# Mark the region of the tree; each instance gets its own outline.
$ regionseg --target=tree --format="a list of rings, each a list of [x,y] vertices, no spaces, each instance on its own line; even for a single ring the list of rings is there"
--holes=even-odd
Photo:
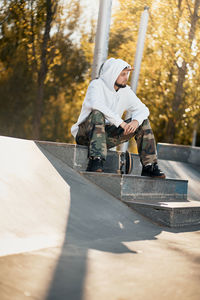
[[[68,133],[72,118],[70,110],[76,102],[74,98],[77,92],[77,88],[85,79],[85,73],[89,66],[88,61],[85,56],[86,51],[81,49],[81,45],[73,40],[72,35],[79,26],[81,13],[80,4],[78,0],[72,0],[68,2],[66,7],[62,7],[58,1],[31,0],[27,1],[19,0],[5,1],[4,9],[0,10],[0,90],[1,94],[0,103],[0,122],[1,134],[29,138],[37,138],[70,141],[71,137]]]
[[[35,62],[37,70],[37,89],[35,103],[35,110],[33,124],[33,138],[38,139],[40,136],[40,127],[41,123],[42,111],[44,95],[44,86],[49,67],[48,62],[48,55],[50,40],[50,33],[52,26],[53,19],[55,15],[57,6],[58,5],[57,1],[50,0],[46,0],[43,5],[44,5],[44,13],[45,17],[44,30],[40,44],[40,50],[39,63],[38,65],[37,59],[34,52],[33,51],[33,55]],[[31,17],[32,25],[34,28],[34,19],[35,18]],[[32,46],[34,49],[34,37],[32,37]],[[34,31],[32,31],[32,35],[34,36]],[[32,1],[31,1],[31,7],[32,5]],[[33,17],[33,13],[32,11],[32,15]]]
[[[198,11],[200,6],[200,0],[195,0],[193,4],[193,2],[189,3],[189,1],[184,2],[183,0],[178,0],[179,28],[183,21],[183,16],[188,23],[189,27],[187,31],[187,39],[185,44],[184,42],[185,48],[181,47],[181,53],[179,57],[182,61],[178,64],[178,60],[175,60],[175,64],[177,68],[178,73],[174,96],[172,103],[172,108],[173,112],[178,112],[178,117],[182,117],[186,108],[184,104],[184,98],[186,93],[184,87],[184,85],[189,68],[194,69],[194,61],[191,57],[190,53],[193,42],[195,40],[195,36],[197,28],[197,23],[200,18],[198,15]],[[167,131],[167,141],[172,142],[174,141],[176,132],[176,118],[175,114],[168,120]],[[186,8],[188,11],[185,13]]]
[[[162,141],[181,143],[187,144],[191,142],[192,135],[191,133],[194,121],[193,117],[198,115],[200,96],[197,88],[200,84],[200,80],[198,75],[199,55],[199,39],[200,33],[198,12],[199,6],[199,1],[186,0],[178,1],[173,1],[169,0],[164,2],[152,1],[148,1],[147,5],[150,6],[150,14],[140,75],[137,93],[139,97],[150,109],[151,114],[150,118],[157,140]],[[136,42],[131,32],[138,33],[139,19],[143,10],[143,1],[120,1],[119,10],[115,13],[112,29],[110,54],[115,56],[125,58],[130,64],[135,52],[136,46]],[[124,41],[121,44],[120,40]]]

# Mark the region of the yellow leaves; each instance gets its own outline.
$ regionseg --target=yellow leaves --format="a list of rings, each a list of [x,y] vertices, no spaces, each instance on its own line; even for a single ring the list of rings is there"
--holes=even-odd
[[[167,124],[169,116],[174,119],[176,115],[177,122],[181,123],[181,110],[188,107],[189,103],[200,101],[200,95],[198,88],[200,85],[200,73],[199,69],[200,61],[200,26],[196,26],[196,39],[192,45],[189,39],[189,34],[191,27],[191,17],[186,5],[186,0],[181,2],[181,12],[178,7],[178,2],[172,0],[164,1],[154,0],[150,9],[150,15],[145,43],[137,93],[140,99],[148,105],[152,113],[151,118],[159,128],[159,124]],[[115,57],[119,57],[129,62],[134,60],[140,20],[141,14],[143,12],[142,1],[124,1],[120,0],[120,5],[114,16],[113,24],[111,30],[111,44],[110,53]],[[186,61],[187,65],[187,71],[184,84],[181,103],[177,112],[171,109],[175,96],[179,72]],[[192,118],[192,111],[197,111],[197,108],[193,106],[193,110],[187,111],[188,117]],[[194,1],[188,0],[190,7],[194,6]],[[129,31],[130,25],[132,30]]]
[[[94,43],[95,42],[90,42],[89,39],[89,34],[84,34],[86,33],[82,32],[82,36],[80,42],[82,51],[84,52],[84,56],[86,57],[87,61],[91,63],[92,65],[93,59]]]
[[[61,55],[58,55],[54,57],[53,60],[53,65],[61,65]]]
[[[61,60],[62,58],[60,54],[55,56],[54,56],[52,60],[50,61],[52,62],[48,64],[49,72],[50,72],[53,67],[57,65],[61,65],[62,60],[61,62]],[[48,81],[47,79],[46,83]]]
[[[168,116],[164,114],[159,114],[159,118],[166,121],[167,123],[168,121]]]

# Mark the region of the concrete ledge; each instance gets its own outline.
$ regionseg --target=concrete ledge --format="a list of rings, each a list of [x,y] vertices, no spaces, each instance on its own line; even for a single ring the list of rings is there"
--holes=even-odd
[[[69,166],[73,168],[74,166],[74,161],[76,145],[72,144],[61,143],[53,142],[39,141],[35,141],[35,142],[40,149],[43,149],[54,155],[57,159],[58,158],[64,162],[66,162]]]
[[[35,142],[41,150],[44,149],[66,163],[71,167],[80,172],[83,176],[126,204],[156,223],[171,227],[179,227],[200,224],[200,203],[193,205],[187,199],[187,193],[188,181],[176,179],[156,179],[138,176],[141,174],[141,165],[138,155],[132,155],[134,163],[132,175],[117,175],[119,163],[119,152],[113,151],[109,151],[107,160],[105,164],[105,171],[108,173],[97,173],[85,172],[88,162],[87,151],[87,147],[72,144],[48,142]],[[163,156],[159,158],[166,158],[172,160],[179,160],[196,164],[195,161],[199,154],[199,148],[186,146],[158,144],[159,153]]]
[[[200,148],[198,147],[190,147],[190,154],[188,159],[188,163],[193,163],[191,164],[199,165],[200,167]]]
[[[88,150],[86,146],[81,146],[73,144],[60,143],[54,142],[36,141],[36,143],[40,149],[44,149],[55,156],[56,157],[60,159],[71,167],[78,171],[85,171],[87,167],[88,161]],[[114,151],[108,151],[108,154],[107,159],[104,165],[104,169],[106,173],[118,173],[119,165],[119,158],[120,152]],[[131,173],[132,174],[136,175],[140,175],[141,173],[142,167],[140,161],[139,156],[135,154],[132,154],[133,162],[133,169]]]
[[[177,205],[171,204],[173,205],[168,204],[168,206],[162,205],[153,205],[149,204],[135,203],[127,202],[127,205],[143,215],[147,217],[153,221],[161,225],[165,225],[166,226],[175,228],[177,227],[181,227],[199,225],[200,223],[200,202],[199,204],[197,203],[187,202],[187,205],[179,203]]]
[[[160,159],[176,161],[184,162],[193,164],[198,165],[200,166],[200,148],[198,147],[186,146],[182,145],[168,144],[163,143],[159,143],[157,144],[158,158]]]
[[[149,202],[153,203],[157,203],[159,201],[187,201],[187,180],[167,179],[155,179],[144,177],[132,175],[122,175],[104,173],[86,172],[81,172],[82,175],[117,198],[123,201],[127,201],[147,203]]]
[[[139,176],[110,174],[103,173],[81,172],[83,176],[120,200],[127,204],[127,205],[156,223],[170,227],[180,227],[200,224],[200,202],[196,201],[187,201],[187,181],[183,180],[165,179],[158,179],[144,178]]]
[[[81,176],[82,175],[89,180],[105,190],[106,191],[115,197],[119,199],[121,199],[121,175],[105,173],[86,172],[81,172]]]
[[[143,201],[144,199],[155,201],[159,200],[163,201],[163,199],[169,201],[175,201],[181,200],[179,201],[187,200],[187,192],[188,182],[187,180],[171,179],[156,179],[145,177],[138,176],[124,175],[122,178],[122,200],[128,200],[130,199],[138,201]]]

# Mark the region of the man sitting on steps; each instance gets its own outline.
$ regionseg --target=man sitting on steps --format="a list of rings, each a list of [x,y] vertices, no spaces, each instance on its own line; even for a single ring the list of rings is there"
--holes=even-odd
[[[75,138],[78,145],[84,145],[88,146],[88,153],[89,161],[87,171],[98,172],[103,172],[103,163],[106,159],[107,155],[107,149],[114,147],[129,140],[134,137],[137,143],[138,151],[142,165],[142,176],[148,176],[152,177],[165,178],[165,174],[159,169],[157,162],[157,155],[155,139],[148,119],[149,113],[148,109],[139,99],[128,85],[126,85],[131,70],[134,70],[126,62],[120,59],[109,58],[102,66],[100,70],[99,78],[91,81],[88,88],[77,123],[72,126],[71,130],[72,134]],[[132,117],[129,121],[125,121],[121,118],[125,110],[130,112]]]

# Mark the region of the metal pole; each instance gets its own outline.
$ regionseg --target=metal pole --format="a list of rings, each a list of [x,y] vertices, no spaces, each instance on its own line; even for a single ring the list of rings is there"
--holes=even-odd
[[[92,79],[94,79],[99,76],[98,75],[99,69],[102,63],[107,59],[108,51],[109,34],[110,28],[111,13],[112,5],[112,0],[99,0],[99,9],[97,27],[95,42],[95,46],[93,62],[92,71]]]
[[[142,13],[139,30],[137,47],[136,52],[134,65],[134,69],[131,80],[131,87],[135,93],[136,93],[138,82],[141,64],[143,53],[145,39],[148,22],[149,12],[149,7],[146,6],[144,9],[144,12]]]
[[[148,22],[149,12],[149,7],[146,6],[141,16],[141,18],[139,30],[138,39],[135,57],[134,64],[134,70],[132,74],[131,82],[131,86],[132,90],[136,93],[138,82],[141,64],[143,53],[145,39]],[[121,147],[121,151],[125,151],[124,152],[128,149],[129,142],[125,142]],[[127,112],[126,117],[127,120],[130,116],[130,112]]]

